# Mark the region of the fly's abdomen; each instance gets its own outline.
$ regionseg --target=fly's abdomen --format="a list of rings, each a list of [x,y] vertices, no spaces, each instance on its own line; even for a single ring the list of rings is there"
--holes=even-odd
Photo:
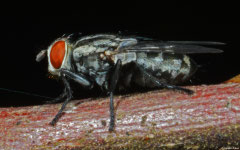
[[[154,77],[158,78],[161,82],[172,84],[178,84],[183,82],[190,78],[192,74],[196,71],[196,66],[188,56],[186,55],[169,54],[163,53],[138,53],[136,63],[149,73],[151,73]],[[142,74],[136,74],[134,79],[137,84],[147,87],[155,87],[156,85],[149,79]]]

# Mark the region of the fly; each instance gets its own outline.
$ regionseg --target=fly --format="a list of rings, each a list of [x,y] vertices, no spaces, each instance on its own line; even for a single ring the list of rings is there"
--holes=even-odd
[[[224,43],[217,42],[203,41],[159,41],[146,38],[114,35],[115,34],[98,34],[89,36],[79,37],[74,40],[72,36],[62,37],[56,40],[49,46],[47,50],[43,50],[37,55],[36,60],[38,62],[42,60],[46,56],[48,56],[48,70],[51,74],[59,77],[64,84],[64,89],[62,94],[52,102],[57,102],[61,100],[65,100],[61,108],[50,123],[51,125],[55,125],[68,102],[72,97],[72,91],[68,80],[73,80],[89,90],[96,86],[100,87],[104,91],[110,95],[110,117],[109,132],[114,130],[114,90],[128,89],[134,84],[141,87],[152,88],[162,88],[180,91],[190,94],[195,93],[191,90],[176,85],[189,79],[196,71],[197,67],[193,60],[187,54],[216,53],[220,53],[224,51],[215,48],[207,47],[205,46],[223,45]]]

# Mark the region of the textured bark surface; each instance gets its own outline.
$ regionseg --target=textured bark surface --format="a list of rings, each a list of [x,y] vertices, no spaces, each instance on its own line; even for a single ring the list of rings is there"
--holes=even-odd
[[[133,149],[146,148],[144,149],[153,148],[173,149],[180,148],[188,149],[229,148],[240,148],[240,84],[236,83],[229,83],[227,84],[194,86],[186,87],[196,92],[191,96],[181,93],[165,90],[153,91],[139,94],[118,96],[115,97],[116,119],[115,123],[116,125],[115,132],[111,133],[108,132],[109,118],[109,97],[95,100],[79,100],[71,101],[67,106],[65,112],[59,120],[55,127],[50,126],[49,123],[53,118],[60,108],[62,104],[51,104],[38,106],[7,108],[0,108],[0,149],[63,149],[84,148],[88,149],[109,148],[113,148],[118,149],[122,148]]]
[[[228,80],[224,83],[240,83],[240,75],[238,75],[234,77],[229,80]]]

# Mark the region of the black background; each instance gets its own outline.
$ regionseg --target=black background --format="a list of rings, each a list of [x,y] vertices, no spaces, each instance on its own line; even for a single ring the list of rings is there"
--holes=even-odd
[[[239,48],[238,44],[239,38],[239,25],[237,21],[239,18],[238,11],[233,4],[229,5],[216,3],[212,4],[202,2],[199,4],[180,3],[164,4],[146,2],[144,3],[135,2],[131,4],[122,1],[103,4],[96,4],[94,1],[89,4],[83,3],[69,3],[65,1],[62,5],[36,4],[28,6],[22,7],[22,5],[15,4],[7,5],[6,8],[1,10],[1,45],[0,62],[1,66],[0,81],[0,88],[4,88],[38,94],[43,96],[56,97],[61,93],[62,85],[55,80],[48,79],[47,65],[46,60],[37,64],[35,60],[36,54],[41,50],[47,48],[52,41],[64,34],[79,33],[83,35],[101,33],[119,33],[125,35],[134,35],[145,36],[162,40],[186,40],[215,41],[224,42],[228,45],[217,47],[224,50],[224,53],[218,54],[193,55],[193,58],[201,67],[193,78],[193,82],[187,84],[214,84],[222,82],[240,73],[239,66]],[[44,103],[46,99],[0,90],[0,102],[1,106],[18,106],[40,104]],[[96,91],[91,91],[87,93],[84,91],[82,95],[88,97]],[[81,92],[82,89],[77,92]]]

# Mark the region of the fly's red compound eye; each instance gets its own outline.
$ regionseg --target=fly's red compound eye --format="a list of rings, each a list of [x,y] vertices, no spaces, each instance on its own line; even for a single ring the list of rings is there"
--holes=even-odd
[[[65,41],[58,41],[52,46],[50,54],[50,60],[52,65],[55,69],[59,69],[61,67],[65,54]]]

